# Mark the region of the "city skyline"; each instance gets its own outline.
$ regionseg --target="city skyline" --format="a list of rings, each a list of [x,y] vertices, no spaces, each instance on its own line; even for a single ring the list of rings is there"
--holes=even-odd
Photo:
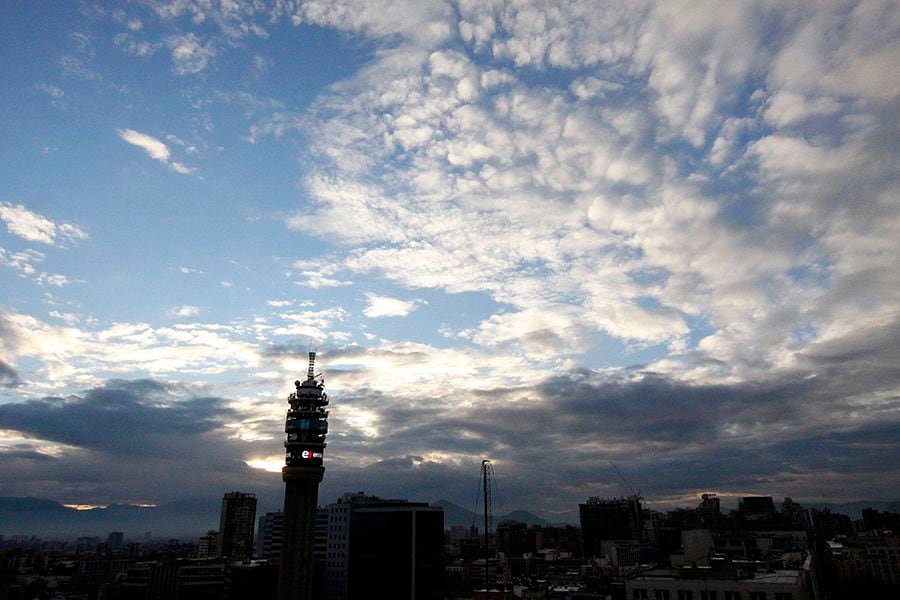
[[[716,493],[728,504],[755,493],[813,501],[894,500],[900,485],[900,198],[897,174],[900,16],[896,3],[872,1],[783,6],[757,2],[321,2],[150,2],[3,5],[0,9],[0,136],[0,469],[0,495],[49,498],[72,505],[159,504],[240,489],[255,492],[264,506],[281,505],[285,398],[315,346],[332,401],[322,499],[359,488],[380,496],[471,503],[482,458],[494,463],[506,507],[568,518],[587,497],[628,494],[611,461],[646,498],[667,506],[694,505],[702,492]]]

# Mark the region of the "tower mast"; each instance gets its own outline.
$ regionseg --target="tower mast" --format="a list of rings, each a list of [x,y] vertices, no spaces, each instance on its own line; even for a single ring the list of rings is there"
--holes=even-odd
[[[285,428],[286,436],[285,444],[286,454],[285,465],[282,470],[282,478],[285,483],[284,524],[280,565],[278,596],[279,600],[311,600],[314,532],[317,506],[318,486],[324,476],[323,456],[327,431],[328,398],[324,390],[324,376],[314,374],[316,351],[310,351],[307,380],[295,382],[296,391],[289,395]]]

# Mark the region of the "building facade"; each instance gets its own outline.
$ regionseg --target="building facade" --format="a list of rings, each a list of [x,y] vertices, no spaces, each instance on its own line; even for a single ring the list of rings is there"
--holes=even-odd
[[[390,598],[400,600],[429,600],[441,598],[444,568],[443,559],[443,509],[423,503],[400,500],[385,500],[359,492],[347,494],[326,508],[328,516],[326,542],[325,599],[330,600],[349,600],[369,598]]]
[[[280,560],[284,522],[284,513],[280,512],[268,512],[259,518],[257,533],[257,538],[256,557],[276,563]]]
[[[632,496],[625,498],[605,498],[591,497],[585,504],[579,504],[580,519],[583,541],[583,551],[585,556],[598,556],[602,554],[602,542],[606,540],[611,541],[642,541],[643,519],[640,497],[636,496]]]
[[[222,557],[234,560],[246,560],[251,558],[253,551],[254,528],[256,519],[257,500],[254,494],[248,494],[235,491],[224,495],[221,508],[219,530],[217,542],[217,554]]]

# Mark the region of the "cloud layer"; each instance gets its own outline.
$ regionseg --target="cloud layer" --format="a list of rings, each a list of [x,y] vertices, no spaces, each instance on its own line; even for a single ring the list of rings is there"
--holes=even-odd
[[[563,514],[586,496],[623,492],[608,462],[618,463],[649,499],[687,503],[699,492],[789,494],[799,499],[885,497],[900,488],[900,374],[900,293],[899,84],[887,75],[900,60],[900,8],[887,0],[790,4],[767,1],[410,1],[194,2],[178,0],[109,13],[118,34],[110,41],[128,60],[143,61],[163,47],[172,54],[165,75],[180,86],[196,136],[228,153],[217,126],[226,118],[241,118],[241,152],[258,152],[276,140],[299,152],[296,203],[269,212],[298,246],[279,240],[271,252],[292,290],[220,317],[212,300],[174,300],[141,322],[90,321],[85,314],[46,316],[4,304],[0,322],[0,427],[8,433],[3,462],[14,465],[9,493],[38,494],[53,481],[83,502],[112,500],[117,483],[134,498],[163,501],[126,469],[148,473],[189,495],[244,479],[275,495],[280,482],[260,468],[281,460],[282,387],[304,371],[309,339],[319,344],[333,406],[325,495],[363,488],[382,495],[467,501],[481,458],[492,458],[512,505]],[[218,70],[241,64],[256,77],[276,78],[286,71],[269,39],[300,38],[322,27],[368,49],[360,68],[301,100],[284,91],[294,82],[207,86]],[[0,213],[10,234],[27,242],[62,247],[89,239],[83,230],[4,201]],[[195,172],[173,157],[189,147],[176,138],[117,128],[118,137],[179,174]],[[0,250],[0,263],[40,283],[54,284],[37,249]],[[60,59],[64,72],[90,82],[103,77],[87,68],[91,37],[72,36],[79,54]],[[178,483],[166,469],[175,462],[209,473],[201,482]],[[244,293],[236,277],[216,274],[217,292]],[[38,90],[68,102],[73,95],[47,83]],[[87,473],[114,454],[113,468],[90,480]],[[103,435],[91,435],[92,422],[109,423]]]

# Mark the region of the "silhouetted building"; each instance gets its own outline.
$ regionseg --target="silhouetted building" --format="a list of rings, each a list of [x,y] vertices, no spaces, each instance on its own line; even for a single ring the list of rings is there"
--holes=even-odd
[[[326,445],[328,396],[324,391],[324,377],[314,374],[315,352],[310,352],[307,380],[295,382],[296,391],[288,397],[289,408],[285,424],[286,438],[286,465],[281,472],[285,486],[284,509],[284,525],[280,566],[278,593],[281,600],[311,600],[313,584],[313,556],[318,493],[318,487],[324,475],[323,457]]]
[[[710,561],[710,565],[697,567],[686,566],[679,569],[657,569],[644,571],[626,582],[626,599],[642,600],[812,600],[811,585],[811,563],[808,559],[800,569],[781,569],[757,568],[756,563],[735,561],[722,557],[715,557]]]
[[[828,508],[820,510],[812,508],[810,512],[813,530],[815,535],[816,540],[820,543],[833,539],[839,535],[849,536],[853,535],[853,529],[852,522],[849,516],[843,514],[831,512]]]
[[[218,551],[218,531],[214,530],[209,530],[205,535],[199,538],[198,544],[197,557],[200,558],[211,558],[215,557]]]
[[[226,585],[224,598],[228,600],[275,600],[277,595],[278,573],[279,568],[277,564],[269,563],[265,561],[252,561],[248,563],[235,563],[230,565],[226,580]]]
[[[323,508],[318,508],[316,514],[313,554],[313,584],[312,597],[318,599],[324,599],[326,596],[326,576],[328,549],[328,534],[329,514],[327,509]]]
[[[702,494],[700,503],[695,511],[698,523],[701,527],[712,528],[718,526],[722,518],[720,503],[720,499],[714,494],[707,494]]]
[[[107,544],[110,552],[120,552],[123,548],[124,537],[124,533],[119,531],[116,531],[108,533]]]
[[[888,530],[895,534],[900,534],[900,513],[888,512],[883,512],[870,508],[862,509],[863,530],[872,532]]]
[[[744,497],[740,500],[736,516],[740,526],[751,529],[758,528],[771,528],[776,526],[780,523],[779,514],[776,510],[773,497],[752,496],[750,497]]]
[[[385,500],[361,493],[344,495],[337,502],[328,506],[325,597],[329,600],[350,600],[366,598],[381,598],[427,600],[440,599],[444,568],[443,559],[443,509],[423,503],[400,500]]]
[[[281,512],[269,512],[259,518],[257,534],[257,542],[256,557],[277,563],[280,560],[284,522],[284,514]]]
[[[251,558],[253,551],[253,543],[257,501],[254,494],[248,494],[235,491],[224,495],[222,503],[217,543],[217,552],[219,556],[235,560],[245,560]]]
[[[527,552],[533,553],[537,551],[536,542],[536,537],[534,531],[529,532],[529,529],[527,525],[518,521],[511,520],[499,523],[496,528],[496,540],[498,551],[503,552],[506,557],[520,557]]]
[[[583,551],[585,556],[598,556],[602,554],[601,542],[605,540],[629,540],[640,541],[642,537],[642,511],[639,496],[631,496],[626,498],[606,498],[590,497],[586,504],[579,504],[581,526],[583,541]]]
[[[834,600],[850,600],[858,598],[900,598],[900,534],[887,536],[862,536],[855,538],[827,542],[823,554],[824,578]]]

